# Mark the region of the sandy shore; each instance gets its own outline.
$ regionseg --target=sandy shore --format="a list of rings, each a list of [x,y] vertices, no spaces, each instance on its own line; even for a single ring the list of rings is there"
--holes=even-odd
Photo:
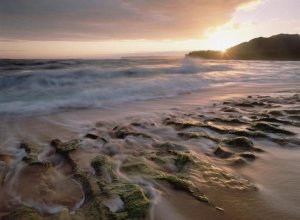
[[[238,86],[230,85],[212,88],[174,98],[150,100],[113,106],[102,109],[65,110],[55,114],[30,117],[2,117],[0,131],[0,217],[4,219],[26,219],[26,215],[38,219],[213,219],[300,219],[300,210],[298,206],[300,199],[300,172],[299,161],[300,157],[299,122],[300,109],[299,84]]]

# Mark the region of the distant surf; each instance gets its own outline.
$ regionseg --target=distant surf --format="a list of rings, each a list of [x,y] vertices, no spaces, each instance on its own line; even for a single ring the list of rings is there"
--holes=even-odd
[[[146,58],[133,59],[125,58],[123,59],[87,60],[0,60],[0,115],[22,115],[45,114],[66,109],[103,107],[119,103],[158,98],[171,97],[200,90],[204,88],[231,83],[232,84],[250,84],[290,82],[300,82],[300,62],[236,61],[223,61],[201,60],[189,58]]]

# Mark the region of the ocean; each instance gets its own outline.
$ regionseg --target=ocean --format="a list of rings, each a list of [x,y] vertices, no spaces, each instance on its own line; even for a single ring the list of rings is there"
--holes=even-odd
[[[300,62],[243,61],[218,61],[184,58],[125,58],[121,59],[85,60],[0,60],[0,115],[26,115],[45,114],[70,109],[95,108],[111,106],[116,104],[160,98],[174,97],[217,86],[230,85],[237,87],[241,85],[257,85],[283,83],[293,83],[300,82]]]

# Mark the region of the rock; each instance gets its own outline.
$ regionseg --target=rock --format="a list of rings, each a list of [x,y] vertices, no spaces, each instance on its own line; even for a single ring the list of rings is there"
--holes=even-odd
[[[235,108],[229,107],[224,107],[219,111],[228,112],[238,112]]]
[[[5,162],[1,161],[0,162],[0,188],[3,183],[6,173],[6,171],[7,167]]]
[[[149,135],[139,132],[135,130],[130,127],[124,126],[115,126],[117,127],[113,128],[114,136],[117,138],[123,139],[130,135],[135,136],[140,136],[146,138],[152,138]]]
[[[199,201],[209,204],[210,203],[208,197],[204,195],[199,195],[201,196],[195,196],[193,197]]]
[[[267,138],[268,136],[262,132],[260,131],[255,131],[239,130],[231,130],[227,133],[239,136],[247,137],[258,138]]]
[[[293,122],[285,120],[281,120],[276,118],[270,117],[264,117],[257,120],[258,121],[266,122],[277,123],[285,124],[289,125],[294,123]]]
[[[175,150],[181,151],[182,150],[186,150],[186,147],[182,145],[171,142],[165,142],[161,143],[157,143],[153,144],[154,147],[159,149],[162,150],[166,151]]]
[[[270,133],[279,133],[289,135],[294,135],[296,134],[292,132],[284,129],[282,129],[270,124],[261,122],[258,122],[251,126],[250,130],[258,130]]]
[[[98,176],[102,176],[103,170],[106,169],[112,176],[112,167],[111,162],[109,157],[105,155],[98,155],[100,156],[96,156],[91,163],[91,165],[94,169],[96,173]]]
[[[282,111],[276,110],[270,110],[272,111],[268,111],[268,114],[276,116],[284,116],[284,113]]]
[[[238,155],[240,155],[240,156],[248,160],[252,161],[256,159],[256,156],[254,154],[250,153],[242,153]]]
[[[249,139],[245,137],[235,137],[237,138],[232,138],[223,140],[223,144],[224,143],[228,146],[232,148],[243,150],[252,150],[254,149],[253,144],[253,142]]]
[[[66,208],[65,208],[61,210],[56,216],[58,220],[71,220],[70,213],[69,215],[69,210]]]
[[[191,164],[195,162],[194,161],[193,155],[188,152],[176,151],[169,151],[169,153],[175,156],[174,160],[178,171],[181,172],[183,169],[187,164]]]
[[[91,133],[86,134],[84,137],[87,138],[95,140],[99,138],[99,136]]]
[[[149,200],[146,196],[143,190],[139,185],[128,182],[117,180],[119,181],[114,181],[113,183],[108,186],[108,192],[111,194],[119,195],[121,199],[124,203],[124,208],[127,213],[128,217],[128,218],[125,219],[143,219],[147,216],[150,205],[151,205]]]
[[[67,153],[75,150],[79,148],[80,144],[80,141],[76,139],[70,141],[64,142],[58,139],[53,139],[50,144],[55,148],[58,153]]]
[[[242,125],[247,124],[249,123],[239,120],[241,119],[233,118],[234,119],[226,118],[227,119],[221,118],[213,118],[212,119],[208,119],[204,122],[208,121],[215,122],[225,123],[234,124]]]
[[[232,160],[231,161],[231,165],[236,166],[242,166],[246,164],[247,164],[246,160],[242,158],[236,158]]]
[[[199,132],[179,132],[178,135],[179,136],[183,138],[188,140],[189,139],[206,138],[216,142],[218,142],[218,139],[209,135],[206,133],[202,131],[197,131]]]
[[[24,149],[27,154],[23,159],[22,157],[22,161],[26,163],[29,163],[33,162],[38,161],[38,157],[37,159],[38,153],[38,148],[35,144],[26,142],[21,142],[20,146],[19,147],[20,149]]]
[[[38,212],[31,208],[25,206],[21,206],[21,207],[16,208],[12,210],[9,214],[1,218],[1,219],[6,220],[14,220],[12,219],[19,220],[42,220],[43,218]]]
[[[215,155],[220,158],[224,159],[232,156],[234,153],[230,151],[228,151],[219,146],[218,146],[216,150],[214,151],[214,155]]]
[[[30,144],[23,142],[22,142],[19,147],[20,149],[24,149],[27,154],[30,154],[32,150],[32,146],[30,146]]]
[[[183,129],[193,127],[201,126],[202,124],[202,123],[195,120],[190,119],[173,118],[167,118],[163,120],[163,124],[167,125],[172,126],[178,129]]]
[[[293,115],[300,115],[300,109],[294,109],[290,110],[284,110],[285,113]]]

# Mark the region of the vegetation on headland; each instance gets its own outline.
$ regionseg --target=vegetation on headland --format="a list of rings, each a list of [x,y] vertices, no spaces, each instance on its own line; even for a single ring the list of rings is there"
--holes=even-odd
[[[268,38],[261,37],[253,39],[248,42],[244,42],[233,47],[229,48],[225,51],[209,50],[195,51],[191,52],[186,55],[188,57],[192,57],[208,59],[228,60],[232,59],[233,60],[300,60],[300,35],[296,34],[278,34],[280,35],[275,35]]]

